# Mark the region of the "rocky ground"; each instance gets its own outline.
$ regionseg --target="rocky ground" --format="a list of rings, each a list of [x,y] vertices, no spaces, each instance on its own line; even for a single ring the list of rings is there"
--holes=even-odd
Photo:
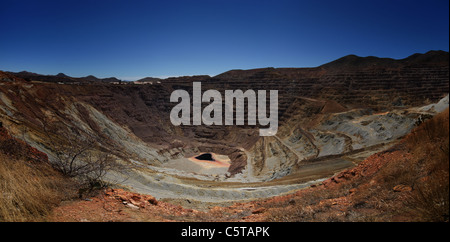
[[[162,222],[167,221],[265,221],[289,219],[285,217],[277,217],[282,204],[298,213],[297,209],[312,213],[316,211],[327,211],[316,215],[317,219],[330,220],[348,217],[361,213],[361,220],[371,218],[380,211],[376,209],[358,209],[359,203],[369,203],[373,201],[359,201],[358,197],[363,190],[376,188],[376,180],[352,189],[349,181],[363,177],[371,177],[374,173],[378,172],[383,165],[392,160],[407,159],[409,155],[399,151],[372,156],[355,168],[343,172],[317,185],[298,191],[293,194],[249,202],[207,203],[186,200],[178,200],[168,199],[157,201],[153,196],[134,193],[120,189],[108,189],[94,197],[78,200],[65,202],[56,208],[48,218],[49,221],[75,221],[79,222],[98,221],[158,221]],[[391,188],[391,193],[395,194],[399,207],[408,196],[412,189],[410,186],[398,184]],[[325,193],[343,193],[338,195],[323,199],[305,207],[300,207],[305,201],[315,194],[319,197]],[[390,221],[402,221],[410,218],[399,216],[393,216]]]
[[[400,151],[393,151],[371,156],[358,166],[352,169],[347,170],[321,183],[288,195],[248,202],[208,203],[185,200],[175,200],[169,199],[157,201],[154,197],[117,189],[109,189],[94,197],[80,200],[65,202],[56,208],[47,219],[51,221],[75,221],[79,222],[98,221],[132,221],[136,222],[145,221],[163,222],[170,221],[222,221],[239,222],[288,221],[413,221],[421,219],[404,209],[405,203],[410,199],[413,188],[400,182],[386,188],[375,179],[354,185],[374,176],[386,163],[394,161],[399,162],[409,158],[410,154]],[[371,190],[378,192],[380,197],[366,195]],[[385,196],[389,197],[389,202],[383,203],[378,202]]]

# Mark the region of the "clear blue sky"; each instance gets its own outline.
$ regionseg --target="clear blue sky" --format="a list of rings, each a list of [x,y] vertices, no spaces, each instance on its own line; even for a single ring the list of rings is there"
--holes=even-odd
[[[149,76],[157,77],[202,74],[215,75],[231,69],[245,69],[265,67],[314,67],[349,54],[397,58],[404,58],[414,53],[422,53],[432,50],[449,50],[449,0],[426,0],[422,1],[402,0],[377,0],[289,1],[285,0],[267,1],[228,0],[142,1],[85,1],[81,0],[41,1],[0,0],[0,70],[13,71],[25,70],[45,74],[56,74],[60,72],[73,76],[94,75],[98,77],[114,76],[127,79]]]

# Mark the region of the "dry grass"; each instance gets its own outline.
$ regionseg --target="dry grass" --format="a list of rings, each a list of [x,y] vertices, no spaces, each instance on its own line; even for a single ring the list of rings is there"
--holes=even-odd
[[[418,221],[449,221],[449,109],[445,110],[433,118],[425,122],[412,132],[406,139],[406,143],[414,157],[413,161],[421,173],[413,185],[416,192],[412,194],[411,199],[407,201],[407,206]]]
[[[303,222],[307,221],[324,222],[331,222],[344,221],[348,220],[344,214],[338,214],[334,209],[332,200],[348,195],[348,190],[352,188],[350,184],[344,184],[338,189],[325,189],[321,188],[304,190],[299,196],[294,196],[288,199],[284,199],[276,202],[268,202],[262,206],[269,210],[267,218],[266,216],[267,221],[274,222]]]
[[[0,221],[20,222],[21,221],[42,221],[51,208],[60,202],[64,198],[69,195],[65,193],[68,183],[64,179],[47,164],[35,164],[13,158],[4,154],[0,153]]]

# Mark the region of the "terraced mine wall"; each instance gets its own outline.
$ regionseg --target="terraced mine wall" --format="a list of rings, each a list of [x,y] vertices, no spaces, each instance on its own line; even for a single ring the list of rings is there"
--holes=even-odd
[[[36,77],[32,75],[4,73],[0,85],[0,120],[12,129],[16,136],[21,136],[44,151],[50,152],[42,127],[44,121],[47,128],[66,130],[75,136],[95,136],[105,151],[113,153],[122,159],[158,167],[170,160],[190,157],[202,152],[211,152],[230,157],[231,163],[225,178],[241,174],[268,181],[288,175],[303,164],[325,157],[332,157],[391,142],[409,132],[421,114],[409,108],[435,103],[448,94],[449,84],[448,53],[433,53],[428,58],[413,58],[385,63],[377,61],[355,66],[347,63],[349,57],[315,68],[267,68],[248,70],[232,70],[214,77],[204,76],[180,77],[148,82],[143,84],[74,81],[68,82],[56,82],[54,77],[47,82],[45,76]],[[223,94],[226,90],[278,90],[279,129],[277,135],[272,137],[260,137],[258,132],[259,126],[244,125],[240,126],[173,126],[170,121],[170,111],[176,104],[169,101],[172,91],[181,89],[192,93],[193,82],[201,82],[203,91],[213,88]]]

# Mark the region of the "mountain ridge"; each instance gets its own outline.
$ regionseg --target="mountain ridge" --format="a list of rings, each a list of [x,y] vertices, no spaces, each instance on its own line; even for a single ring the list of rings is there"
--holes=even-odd
[[[431,50],[423,54],[418,53],[413,54],[405,58],[400,59],[386,58],[377,57],[373,56],[361,57],[353,54],[342,57],[338,59],[322,65],[318,67],[327,68],[368,68],[376,66],[379,67],[397,67],[403,65],[421,65],[425,64],[430,65],[448,65],[449,59],[449,52],[444,51],[440,50]]]
[[[404,66],[419,66],[428,65],[449,66],[449,52],[441,50],[431,50],[425,53],[416,53],[401,59],[396,59],[384,57],[369,56],[363,57],[352,54],[347,55],[330,62],[314,67],[279,67],[277,68],[271,67],[248,69],[233,69],[219,74],[213,77],[222,79],[238,75],[250,76],[256,73],[275,73],[279,72],[284,73],[288,72],[303,71],[323,69],[329,70],[331,69],[341,71],[347,69],[393,68],[398,68]],[[117,77],[98,78],[93,75],[89,75],[84,77],[72,77],[62,73],[55,75],[45,75],[26,71],[16,72],[12,72],[4,71],[27,80],[34,80],[48,82],[116,82],[120,81]],[[162,78],[150,77],[144,77],[134,82],[140,83],[181,79],[206,79],[211,77],[207,75],[194,75],[192,76],[186,76]]]

